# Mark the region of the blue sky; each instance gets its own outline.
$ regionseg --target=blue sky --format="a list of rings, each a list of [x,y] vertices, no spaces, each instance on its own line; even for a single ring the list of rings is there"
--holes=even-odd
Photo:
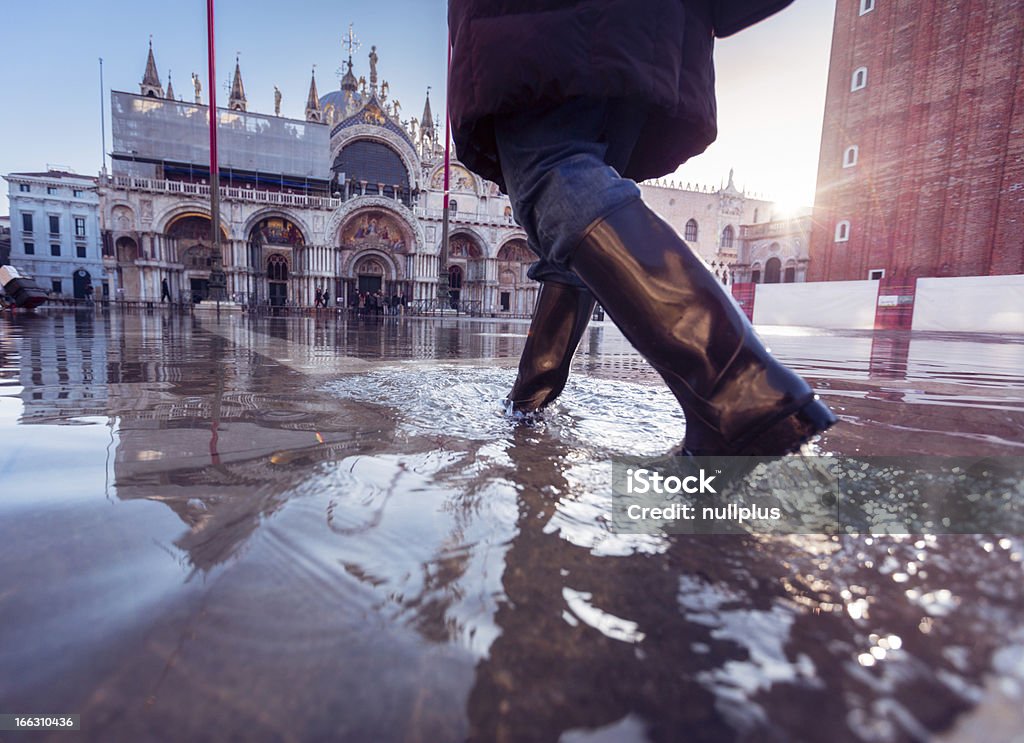
[[[205,0],[177,0],[161,3],[115,0],[7,0],[4,4],[6,56],[9,62],[4,110],[0,118],[0,173],[35,171],[50,165],[67,166],[82,174],[97,174],[101,164],[99,58],[103,57],[105,90],[139,91],[150,33],[163,85],[170,69],[177,97],[192,98],[191,72],[203,78],[203,97],[207,101]],[[379,78],[389,81],[391,97],[401,100],[403,116],[420,116],[428,85],[435,115],[443,110],[445,69],[446,3],[440,0],[380,0],[360,3],[318,0],[216,0],[218,104],[226,103],[226,85],[238,51],[250,110],[273,113],[273,86],[282,89],[282,115],[302,118],[311,68],[315,64],[320,95],[339,86],[338,71],[345,56],[341,42],[351,23],[362,46],[354,55],[356,76],[367,75],[370,45],[377,45]],[[716,53],[719,87],[720,137],[707,153],[683,166],[676,178],[717,186],[734,166],[737,184],[791,202],[810,204],[813,193],[835,0],[797,0],[792,7],[755,28],[719,42]],[[110,151],[109,94],[106,100],[107,152]],[[0,214],[7,214],[7,202],[2,199]]]

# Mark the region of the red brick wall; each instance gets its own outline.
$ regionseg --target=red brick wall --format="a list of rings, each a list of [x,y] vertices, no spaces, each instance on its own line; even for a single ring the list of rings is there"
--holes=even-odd
[[[837,0],[807,280],[867,279],[869,270],[883,268],[887,279],[908,279],[917,277],[1024,273],[1024,0],[875,0],[875,10],[859,16],[860,0]],[[867,88],[850,92],[852,72],[861,65],[868,68]],[[852,222],[849,242],[834,243],[835,224],[844,218]],[[843,151],[852,144],[860,147],[857,166],[842,168]]]

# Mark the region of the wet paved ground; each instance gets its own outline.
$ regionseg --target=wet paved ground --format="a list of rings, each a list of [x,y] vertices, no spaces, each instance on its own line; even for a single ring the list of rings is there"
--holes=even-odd
[[[607,528],[607,460],[618,455],[663,453],[681,441],[684,423],[669,394],[611,325],[594,326],[584,339],[567,393],[539,426],[514,425],[498,413],[528,327],[525,323],[463,320],[195,319],[179,315],[56,314],[0,320],[0,713],[80,713],[86,740],[767,741],[925,740],[1008,740],[1024,734],[1024,598],[1021,539],[1012,535],[902,537],[624,536]],[[813,450],[825,454],[945,454],[1020,457],[1024,452],[1024,337],[964,337],[766,328],[773,351],[808,377],[843,420]]]

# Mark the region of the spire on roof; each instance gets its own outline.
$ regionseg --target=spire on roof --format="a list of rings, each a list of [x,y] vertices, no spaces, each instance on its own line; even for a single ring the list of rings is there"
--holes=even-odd
[[[361,44],[354,34],[353,27],[351,23],[346,37],[342,38],[342,45],[347,48],[348,55],[347,66],[348,68],[341,81],[341,89],[355,94],[358,87],[358,82],[353,73],[353,69],[352,54],[360,48]]]
[[[307,121],[322,123],[322,115],[316,83],[315,76],[315,65],[312,71],[305,113]]]
[[[168,84],[166,92],[166,98],[169,100],[176,100],[175,98],[172,81],[171,80],[171,72],[169,69],[168,74]]]
[[[434,139],[433,133],[434,125],[433,127],[434,118],[432,114],[429,97],[430,88],[428,85],[425,104],[422,116],[420,120],[420,137],[427,135]]]
[[[236,65],[228,104],[228,108],[232,110],[247,111],[247,103],[241,76],[239,60],[239,55],[236,53]]]
[[[354,93],[358,90],[358,82],[353,73],[353,64],[351,56],[347,59],[347,71],[341,81],[341,89],[347,91]]]
[[[165,97],[164,90],[160,81],[153,52],[152,43],[152,36],[150,36],[148,56],[143,80],[140,84],[140,94],[144,96],[163,98]]]

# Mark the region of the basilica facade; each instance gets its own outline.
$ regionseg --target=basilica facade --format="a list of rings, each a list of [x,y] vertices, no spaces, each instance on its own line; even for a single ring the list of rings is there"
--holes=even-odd
[[[312,75],[303,120],[279,116],[279,94],[274,114],[250,112],[237,59],[227,107],[218,107],[221,256],[229,297],[247,306],[311,306],[319,289],[332,305],[353,306],[364,292],[403,298],[412,308],[437,306],[444,194],[444,135],[440,117],[434,118],[428,93],[421,117],[402,119],[401,106],[377,71],[376,47],[369,54],[368,77],[357,77],[350,53],[339,88],[321,96]],[[139,92],[111,92],[112,168],[97,179],[99,232],[102,236],[103,269],[94,280],[113,299],[197,301],[208,297],[214,247],[211,234],[208,116],[200,80],[194,76],[188,101],[163,87],[151,45]],[[534,257],[514,219],[508,197],[453,159],[449,170],[450,218],[447,275],[451,303],[472,314],[529,315],[539,287],[526,274]],[[701,254],[724,283],[734,280],[742,225],[771,219],[769,202],[749,198],[733,185],[731,173],[728,186],[717,189],[686,188],[665,182],[642,184],[645,196]]]

